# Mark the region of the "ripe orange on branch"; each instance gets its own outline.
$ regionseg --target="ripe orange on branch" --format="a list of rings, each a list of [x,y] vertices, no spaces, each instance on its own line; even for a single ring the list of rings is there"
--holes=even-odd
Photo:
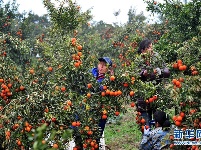
[[[103,86],[103,90],[106,90],[107,88],[107,86]]]
[[[91,96],[91,94],[89,93],[87,93],[87,98],[90,98]]]
[[[72,43],[73,42],[76,42],[76,38],[71,38]]]
[[[107,89],[106,91],[106,95],[110,95],[110,90]]]
[[[34,69],[30,69],[29,73],[30,71],[30,74],[34,74],[35,73]]]
[[[56,149],[58,149],[59,145],[58,147],[58,144],[54,143],[56,144],[53,144],[53,148]]]
[[[158,99],[158,97],[159,96],[155,95],[152,97],[154,101]]]
[[[82,52],[79,52],[77,53],[80,58],[82,56]]]
[[[90,129],[89,126],[85,126],[84,130],[88,131]]]
[[[44,111],[44,112],[48,113],[49,111],[50,110],[46,107]]]
[[[177,117],[178,116],[173,116],[172,119],[174,121],[176,121]]]
[[[170,144],[169,148],[170,146],[170,149],[172,149],[174,148],[174,144]]]
[[[88,135],[92,135],[93,133],[90,129],[87,133]]]
[[[178,59],[180,60],[177,60],[178,65],[179,64],[183,64],[182,60]]]
[[[110,94],[108,95],[113,96],[115,95],[115,92],[114,91],[110,91]]]
[[[127,82],[123,83],[124,88],[125,87],[128,87],[129,86]]]
[[[183,65],[179,66],[179,68],[180,71],[184,71],[188,68],[187,67],[186,65]]]
[[[135,94],[135,92],[134,91],[130,91],[129,95],[132,96],[136,95]]]
[[[25,90],[25,87],[21,85],[20,88],[21,91]]]
[[[74,65],[77,69],[79,67],[81,63],[78,61],[74,63]]]
[[[87,86],[87,88],[90,88],[88,89],[92,88],[92,84],[90,83],[88,83]]]
[[[18,139],[17,138],[16,143],[19,147],[20,146],[22,145],[22,142]]]
[[[116,111],[115,114],[115,116],[119,116],[120,112]]]
[[[87,149],[85,148],[87,148],[87,144],[85,142],[83,145],[83,148]]]
[[[131,102],[130,106],[133,107],[135,106],[135,103],[133,102]]]
[[[179,121],[175,121],[175,125],[177,126],[181,126],[181,122]]]
[[[67,89],[64,87],[65,86],[61,87],[61,91],[63,92]]]
[[[184,82],[184,80],[181,76],[179,79],[180,82]]]
[[[180,112],[180,115],[182,118],[185,117],[185,113],[184,112]]]
[[[82,46],[80,45],[78,45],[77,48],[77,50],[81,51],[82,50]]]
[[[10,84],[9,82],[7,86],[9,87],[7,88],[9,88],[13,87],[12,86],[11,82]]]
[[[180,81],[176,81],[175,85],[178,86],[181,84]]]
[[[115,80],[115,76],[111,76],[110,79],[110,81],[114,81]]]
[[[6,139],[10,139],[11,133],[10,131],[6,131],[5,133],[6,137]]]
[[[106,94],[107,93],[103,91],[102,93],[101,91],[101,96],[103,96],[103,98]]]
[[[191,74],[194,75],[198,75],[198,71],[195,70],[194,72],[193,70]]]
[[[52,122],[56,122],[56,118],[54,117],[52,118],[51,119]]]
[[[131,77],[131,80],[134,81],[135,81],[135,77]]]
[[[77,124],[74,120],[74,122],[72,122],[72,126],[75,127],[77,126]]]
[[[4,79],[0,79],[0,82],[3,83],[4,81]]]
[[[52,72],[53,70],[53,68],[52,67],[48,67],[48,71]]]
[[[171,66],[175,69],[179,68],[178,67],[178,64],[176,63],[175,63]]]
[[[154,98],[149,98],[149,103],[152,103],[154,100]]]
[[[143,117],[140,122],[143,124],[147,123],[146,122],[146,121]]]
[[[117,92],[118,95],[121,95],[122,93],[121,89],[120,91],[119,89]]]
[[[76,126],[80,126],[81,124],[78,120],[76,123]]]
[[[175,79],[173,79],[172,82],[174,84],[176,84],[177,80]]]
[[[46,144],[46,141],[44,140],[42,140],[42,144]]]
[[[107,115],[102,115],[102,119],[107,119]]]
[[[72,106],[72,102],[69,100],[67,100],[67,105]]]
[[[181,122],[183,119],[181,116],[177,116],[177,119],[176,120]]]

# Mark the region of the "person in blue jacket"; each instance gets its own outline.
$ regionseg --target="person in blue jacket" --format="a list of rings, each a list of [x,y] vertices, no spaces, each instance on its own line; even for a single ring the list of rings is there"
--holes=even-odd
[[[96,78],[97,82],[101,84],[101,83],[104,79],[106,74],[109,73],[110,75],[114,75],[114,72],[112,66],[112,60],[108,57],[102,57],[98,59],[99,61],[97,67],[93,68],[91,71],[94,77]],[[100,132],[100,136],[101,138],[104,131],[105,125],[107,121],[108,120],[104,119],[100,118],[99,123]],[[100,84],[100,90],[102,90],[102,86]]]
[[[111,76],[112,75],[114,74],[112,67],[112,60],[108,57],[102,57],[98,59],[99,61],[98,65],[96,66],[98,67],[93,68],[91,71],[93,75],[97,80],[98,83],[101,83],[103,80],[105,76],[105,74],[109,72]]]
[[[98,59],[99,61],[97,67],[94,68],[89,71],[92,73],[92,74],[96,79],[99,84],[100,82],[100,88],[98,88],[98,92],[99,91],[103,90],[101,84],[101,83],[104,79],[106,74],[109,73],[111,75],[115,74],[114,73],[112,67],[112,60],[108,57],[102,57]],[[77,149],[82,150],[83,150],[82,144],[83,146],[83,144],[81,140],[82,140],[81,135],[77,133],[78,131],[75,127],[71,126],[70,128],[74,129],[75,133],[74,132],[75,140],[76,145],[80,148]],[[102,119],[100,115],[99,125],[100,131],[100,137],[102,137],[104,131],[105,125],[107,121],[106,119]],[[79,118],[78,114],[75,113],[75,119],[78,120],[79,120]],[[99,143],[100,139],[100,138],[98,138],[97,140]]]
[[[154,114],[155,128],[152,130],[149,128],[146,129],[146,126],[144,129],[142,141],[141,141],[139,149],[142,150],[160,150],[166,148],[168,148],[170,144],[170,140],[169,140],[171,124],[169,119],[169,115],[164,112],[165,111],[157,110]]]

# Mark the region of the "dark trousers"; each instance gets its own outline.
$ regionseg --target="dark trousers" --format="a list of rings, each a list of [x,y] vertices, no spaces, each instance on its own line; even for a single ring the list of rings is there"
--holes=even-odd
[[[107,121],[107,119],[100,119],[99,122],[100,133],[100,137],[101,137],[104,131],[105,126]]]
[[[150,127],[150,122],[152,119],[152,113],[151,112],[143,111],[145,112],[141,112],[141,116],[146,120],[146,125],[149,125]]]

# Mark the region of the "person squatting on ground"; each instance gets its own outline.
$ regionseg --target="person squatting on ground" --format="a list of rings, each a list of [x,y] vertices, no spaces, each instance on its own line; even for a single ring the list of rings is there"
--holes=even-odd
[[[157,110],[153,115],[155,123],[155,128],[152,130],[150,130],[150,128],[145,129],[147,128],[145,126],[143,136],[141,143],[140,144],[140,150],[161,150],[161,149],[169,147],[170,144],[169,137],[170,126],[171,124],[169,120],[169,116],[164,112],[160,110]]]
[[[140,75],[140,80],[142,80],[144,82],[151,82],[155,81],[155,84],[157,84],[161,82],[163,78],[168,78],[170,75],[169,69],[165,66],[165,64],[160,56],[157,52],[153,51],[153,48],[152,41],[148,39],[144,39],[144,40],[140,42],[138,50],[138,52],[142,58],[142,59],[144,63],[139,66],[141,70]],[[146,125],[152,126],[151,125],[150,123],[152,119],[152,115],[155,111],[156,109],[156,105],[154,108],[153,106],[151,107],[149,103],[147,104],[144,99],[145,98],[141,97],[137,99],[137,111],[141,113],[141,115],[146,121]],[[157,71],[156,72],[152,71],[153,72],[148,71],[147,67],[148,68],[154,67],[153,70]],[[161,67],[155,67],[156,64]]]
[[[101,83],[104,79],[106,74],[108,73],[110,75],[114,75],[114,72],[112,66],[112,60],[108,57],[103,57],[98,59],[99,61],[98,65],[96,66],[98,67],[93,68],[91,71],[93,75],[96,79],[96,80],[100,85],[100,90],[99,88],[100,92],[102,89],[103,91]],[[100,115],[99,125],[100,131],[100,137],[102,137],[104,131],[105,125],[107,121],[107,119],[102,119]],[[101,139],[98,139],[98,143],[99,141]]]

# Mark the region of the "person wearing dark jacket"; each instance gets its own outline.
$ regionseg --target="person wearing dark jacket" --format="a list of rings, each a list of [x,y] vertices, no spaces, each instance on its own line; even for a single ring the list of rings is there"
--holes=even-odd
[[[157,84],[161,82],[163,78],[168,78],[170,75],[169,69],[168,69],[158,53],[153,51],[152,42],[152,41],[148,39],[143,39],[145,40],[141,41],[138,49],[138,53],[140,54],[142,58],[144,63],[139,67],[141,68],[140,75],[140,79],[144,82],[149,82],[156,81],[152,83],[156,84]],[[147,104],[144,99],[143,97],[137,99],[137,111],[139,111],[144,119],[146,120],[146,125],[151,125],[150,122],[152,119],[152,115],[155,111],[156,108],[152,108],[149,103]],[[152,68],[153,71],[148,70],[148,68]],[[154,67],[157,65],[158,65],[158,67]]]

